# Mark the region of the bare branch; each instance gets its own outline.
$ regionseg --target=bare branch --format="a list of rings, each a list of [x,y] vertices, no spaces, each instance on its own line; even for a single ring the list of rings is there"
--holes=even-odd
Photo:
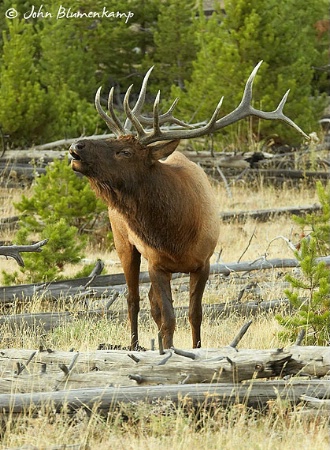
[[[20,266],[24,267],[24,262],[20,254],[22,252],[40,252],[42,251],[41,247],[47,243],[49,239],[46,239],[31,245],[18,245],[4,246],[0,246],[0,255],[2,255],[6,257],[11,257],[15,259]]]
[[[250,320],[242,326],[242,327],[235,338],[234,339],[229,345],[231,347],[236,348],[238,344],[241,340],[245,334],[252,323],[252,320]]]

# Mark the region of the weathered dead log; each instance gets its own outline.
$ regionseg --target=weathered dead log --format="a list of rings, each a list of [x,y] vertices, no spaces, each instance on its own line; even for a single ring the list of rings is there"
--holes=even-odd
[[[81,408],[105,413],[114,409],[121,403],[135,404],[139,402],[153,403],[162,400],[171,401],[176,404],[219,404],[225,406],[236,403],[242,403],[248,406],[257,407],[264,407],[270,399],[279,399],[298,404],[303,394],[318,398],[330,398],[330,380],[314,380],[266,381],[260,382],[254,380],[246,383],[226,383],[179,385],[124,387],[118,389],[117,387],[64,390],[55,392],[23,393],[0,394],[0,412],[14,414],[21,413],[27,410],[39,409],[43,406],[48,405],[55,411],[60,411],[64,406],[69,410],[74,411]]]
[[[217,402],[225,405],[235,402],[242,402],[252,406],[263,406],[271,399],[281,398],[296,403],[300,401],[302,394],[323,399],[330,398],[330,380],[304,380],[291,378],[285,381],[265,381],[258,384],[256,378],[269,378],[293,375],[313,377],[322,377],[330,374],[330,347],[303,347],[296,345],[283,349],[258,350],[254,349],[237,349],[237,345],[244,335],[251,323],[246,323],[229,346],[217,349],[167,350],[163,356],[157,351],[131,352],[124,350],[97,350],[90,352],[69,352],[48,350],[0,349],[0,411],[18,413],[28,407],[39,407],[50,402],[52,408],[61,409],[64,405],[73,410],[83,405],[88,408],[98,405],[101,411],[107,411],[121,402],[152,401],[160,399],[169,399],[177,403],[182,401],[192,403]]]
[[[63,159],[67,153],[67,148],[71,145],[68,142],[68,147],[64,150],[57,150],[45,149],[43,150],[37,147],[29,149],[24,149],[8,150],[4,153],[0,159],[2,164],[8,163],[7,164],[13,163],[22,164],[28,164],[33,161],[38,164],[42,163],[46,164],[54,160]]]
[[[307,406],[319,410],[330,411],[330,400],[328,399],[320,399],[312,397],[306,395],[302,395],[300,399],[305,402],[306,402]]]
[[[280,169],[276,170],[268,169],[251,169],[250,173],[254,176],[258,175],[267,178],[273,177],[279,179],[293,179],[291,180],[300,179],[310,179],[315,180],[317,179],[326,180],[330,179],[330,171],[313,171],[295,170],[291,170]]]
[[[330,374],[330,347],[302,347],[294,346],[284,349],[259,350],[255,349],[238,349],[228,346],[217,349],[195,349],[187,351],[169,350],[162,356],[157,351],[131,352],[123,350],[97,350],[90,352],[43,351],[16,349],[5,349],[0,351],[0,393],[17,392],[50,391],[64,388],[69,389],[97,387],[104,388],[111,386],[175,384],[213,383],[236,383],[251,379],[281,377],[292,375],[315,377],[322,377]]]
[[[330,375],[330,347],[310,346],[293,345],[286,349],[291,353],[292,357],[285,367],[285,373],[288,375],[297,375],[297,374],[320,377]]]
[[[90,277],[71,279],[45,284],[32,284],[13,286],[0,287],[0,302],[4,303],[12,303],[16,301],[30,300],[36,294],[55,299],[64,295],[69,296],[84,292],[84,286],[90,282]],[[223,275],[228,276],[233,273],[282,268],[280,269],[298,267],[300,263],[295,259],[268,259],[262,258],[258,260],[235,263],[221,264],[219,263],[211,265],[210,271],[210,275]],[[122,286],[125,285],[125,278],[123,273],[109,275],[102,275],[95,277],[92,284],[89,284],[89,289],[95,290],[95,296],[100,295],[106,295],[114,291],[122,290]],[[140,275],[140,283],[148,283],[150,280],[148,272],[142,272]],[[326,265],[330,266],[330,256],[319,258],[316,261],[323,261]],[[187,277],[187,274],[177,273],[172,276],[172,280]]]
[[[262,210],[248,211],[226,212],[220,213],[220,219],[225,222],[236,220],[239,221],[244,221],[250,219],[261,221],[266,221],[273,217],[283,215],[295,215],[299,216],[314,212],[322,210],[320,205],[312,205],[310,206],[292,207],[288,207],[269,209]]]
[[[92,320],[106,317],[110,322],[126,322],[128,315],[126,310],[114,311],[106,308],[100,309],[84,310],[73,312],[67,311],[57,312],[28,313],[4,315],[0,316],[0,326],[6,325],[16,332],[28,328],[32,328],[35,332],[40,333],[46,332],[74,321],[81,318]],[[210,319],[218,319],[221,317],[227,317],[234,313],[244,317],[249,317],[264,313],[271,313],[285,308],[290,309],[290,305],[288,300],[284,298],[270,301],[253,301],[241,303],[239,302],[230,302],[218,304],[203,305],[203,313]],[[174,308],[175,314],[177,319],[188,318],[188,307],[183,306]],[[139,314],[140,321],[150,320],[150,309],[142,309]],[[112,300],[117,293],[109,295],[108,302]]]
[[[137,364],[125,355],[127,360],[115,363],[108,363],[105,370],[96,371],[95,366],[93,371],[76,373],[85,366],[86,362],[79,365],[71,372],[68,365],[62,363],[48,370],[48,365],[43,363],[45,370],[33,373],[30,363],[29,370],[21,374],[16,370],[14,375],[4,375],[0,380],[0,393],[19,392],[41,392],[62,389],[76,389],[82,387],[98,387],[147,385],[184,384],[218,382],[218,383],[237,382],[253,378],[268,378],[278,376],[286,362],[291,356],[282,352],[259,351],[255,357],[251,359],[252,353],[248,352],[244,357],[229,350],[226,352],[232,356],[214,360],[197,360],[192,363],[189,359],[174,355],[169,357],[163,356],[167,360],[164,364],[155,358],[136,356]],[[80,354],[76,354],[78,365]],[[61,366],[68,368],[63,370]],[[63,372],[59,371],[59,366]]]
[[[42,167],[31,167],[30,165],[16,164],[8,164],[6,165],[0,164],[0,176],[5,177],[24,178],[31,181],[34,179],[36,174],[40,175],[46,173],[46,169]]]

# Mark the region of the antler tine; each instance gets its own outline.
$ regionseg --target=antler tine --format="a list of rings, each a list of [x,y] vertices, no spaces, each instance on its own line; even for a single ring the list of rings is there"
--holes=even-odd
[[[179,100],[179,98],[176,98],[168,110],[168,111],[160,115],[159,116],[159,121],[160,125],[161,125],[167,122],[169,123],[178,125],[187,128],[191,128],[191,125],[186,123],[185,122],[178,119],[173,116],[172,113],[175,107]],[[146,126],[152,126],[153,124],[154,119],[150,117],[147,117],[140,115],[139,119],[140,123]]]
[[[203,134],[211,133],[213,130],[215,123],[216,125],[218,115],[222,105],[224,98],[225,97],[221,97],[221,98],[211,118],[207,124],[203,127]]]
[[[109,93],[108,102],[108,110],[111,116],[111,117],[117,126],[121,133],[121,135],[125,134],[125,130],[123,126],[117,117],[114,110],[113,105],[114,87],[112,87]]]
[[[253,114],[253,111],[258,112],[251,106],[252,96],[252,89],[254,80],[257,73],[263,61],[260,61],[253,70],[250,75],[246,83],[241,101],[237,108],[232,112],[216,121],[213,131],[216,131],[238,121],[247,116]]]
[[[146,92],[148,80],[151,73],[154,67],[153,65],[147,72],[144,77],[138,99],[133,109],[132,108],[132,112],[136,115],[140,114],[144,105],[145,101]],[[124,127],[126,130],[130,130],[131,126],[131,122],[128,118],[125,122]]]
[[[160,131],[159,111],[160,95],[160,89],[157,94],[154,102],[153,111],[153,131],[155,135],[159,135],[158,134]]]
[[[127,116],[135,128],[138,134],[139,139],[145,138],[146,134],[146,133],[138,118],[136,116],[131,108],[130,109],[129,102],[129,98],[133,85],[131,85],[127,90],[127,91],[124,98],[124,109]]]
[[[283,108],[285,104],[290,91],[290,88],[284,95],[281,101],[278,106],[274,112],[274,114],[278,115],[280,119],[284,121],[294,128],[299,132],[304,135],[305,139],[310,139],[310,136],[303,132],[303,130],[298,126],[288,117],[283,113]]]
[[[153,126],[154,122],[154,117],[146,117],[141,114],[145,101],[147,86],[149,79],[151,73],[155,66],[152,66],[147,72],[143,79],[142,85],[138,99],[131,112],[139,123],[140,126]],[[177,97],[168,110],[168,111],[163,114],[158,114],[159,126],[167,122],[191,129],[191,126],[180,120],[176,118],[172,115],[174,109],[179,99]],[[131,128],[132,122],[129,117],[125,120],[124,128],[127,133]],[[146,135],[145,131],[143,131],[142,135]]]
[[[101,93],[101,88],[102,90],[101,86],[97,91],[95,97],[95,106],[99,114],[106,123],[110,130],[111,131],[118,137],[122,135],[123,131],[122,127],[117,118],[113,120],[113,115],[110,110],[110,115],[111,113],[112,117],[109,117],[103,109],[101,105],[100,95]]]

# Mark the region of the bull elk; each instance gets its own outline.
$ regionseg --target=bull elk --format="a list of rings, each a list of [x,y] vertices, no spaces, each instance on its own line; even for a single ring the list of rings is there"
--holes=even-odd
[[[127,118],[124,124],[118,119],[113,106],[113,88],[109,92],[108,105],[109,116],[101,107],[100,88],[95,95],[96,110],[117,138],[104,140],[82,139],[71,145],[70,150],[72,169],[88,177],[92,187],[107,205],[116,248],[122,264],[128,288],[128,312],[131,329],[131,349],[138,348],[139,278],[141,255],[147,260],[151,283],[149,294],[152,316],[158,327],[164,348],[172,348],[175,320],[170,282],[172,272],[190,273],[190,293],[189,314],[194,348],[201,346],[202,297],[209,274],[210,260],[216,246],[219,234],[219,217],[211,186],[203,170],[176,150],[181,139],[195,138],[212,133],[250,115],[265,119],[281,119],[303,134],[302,130],[290,119],[284,115],[283,109],[288,93],[284,96],[276,110],[269,112],[260,111],[251,106],[253,81],[261,62],[255,68],[247,81],[241,102],[235,110],[222,118],[218,118],[222,100],[218,104],[210,120],[204,125],[194,128],[175,118],[173,112],[177,98],[166,113],[159,113],[160,91],[156,97],[153,107],[153,118],[142,114],[148,80],[152,67],[145,75],[138,98],[132,109],[129,100],[132,86],[128,89],[124,99],[124,108]],[[165,124],[176,124],[176,129],[161,127]],[[130,131],[133,125],[135,133]]]

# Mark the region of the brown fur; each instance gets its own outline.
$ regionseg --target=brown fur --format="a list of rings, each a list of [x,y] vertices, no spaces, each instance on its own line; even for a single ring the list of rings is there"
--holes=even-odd
[[[142,146],[133,136],[125,136],[116,140],[100,141],[87,140],[79,141],[71,147],[73,169],[86,175],[89,179],[92,187],[107,204],[116,248],[122,263],[128,287],[128,307],[131,326],[131,345],[134,349],[138,344],[138,332],[137,319],[139,308],[139,275],[141,255],[147,259],[151,283],[149,295],[152,315],[159,328],[165,348],[172,347],[175,322],[170,285],[171,273],[182,272],[190,273],[190,298],[189,317],[192,329],[194,347],[201,346],[200,329],[202,314],[201,301],[209,271],[209,261],[218,239],[219,229],[217,209],[212,194],[212,189],[203,170],[175,149],[180,141],[173,141],[155,146]],[[163,162],[158,160],[164,157],[168,158]]]

